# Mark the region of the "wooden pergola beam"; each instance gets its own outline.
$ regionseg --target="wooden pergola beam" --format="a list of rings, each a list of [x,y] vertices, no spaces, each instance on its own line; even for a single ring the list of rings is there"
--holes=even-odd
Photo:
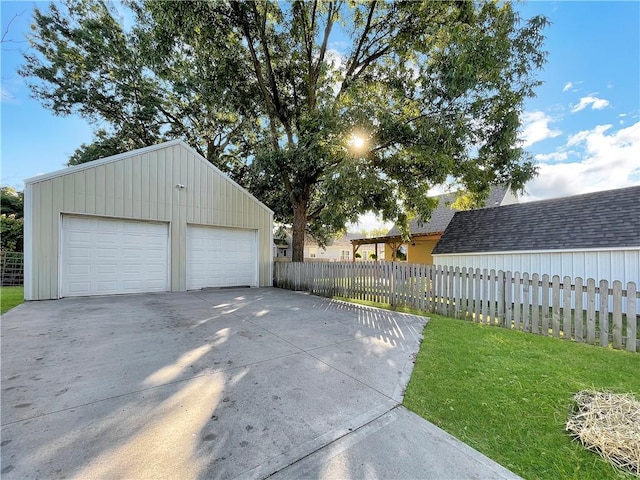
[[[403,240],[401,235],[378,237],[374,237],[351,240],[353,251],[353,261],[355,261],[355,254],[360,246],[374,244],[376,249],[376,259],[378,256],[377,248],[378,244],[383,243],[390,246],[392,250],[392,261],[396,261],[396,256],[397,250],[402,244],[406,243],[410,244],[420,240],[439,240],[444,232],[430,232],[432,233],[416,234],[412,234],[408,240]]]

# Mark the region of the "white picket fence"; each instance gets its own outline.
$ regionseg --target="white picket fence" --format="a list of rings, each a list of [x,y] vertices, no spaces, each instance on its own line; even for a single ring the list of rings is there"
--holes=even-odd
[[[606,346],[633,352],[640,351],[638,305],[640,294],[634,281],[623,287],[622,282],[575,278],[501,271],[459,268],[392,262],[351,262],[329,263],[274,263],[274,286],[294,290],[304,290],[317,295],[331,297],[336,296],[398,306],[403,306],[439,314],[533,333]]]

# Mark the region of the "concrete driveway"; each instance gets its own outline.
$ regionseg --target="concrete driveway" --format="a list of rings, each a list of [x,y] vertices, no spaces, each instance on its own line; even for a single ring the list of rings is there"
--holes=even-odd
[[[70,299],[22,304],[2,317],[1,363],[1,467],[2,479],[53,478],[263,478],[273,475],[278,478],[518,478],[514,475],[399,405],[417,353],[425,319],[276,289],[237,289],[182,293]]]

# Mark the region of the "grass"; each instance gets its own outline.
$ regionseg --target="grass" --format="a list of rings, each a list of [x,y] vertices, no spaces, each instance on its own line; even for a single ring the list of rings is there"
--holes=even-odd
[[[640,399],[640,354],[592,346],[428,314],[431,319],[424,332],[424,338],[404,400],[405,406],[526,479],[601,479],[636,478],[621,472],[570,438],[564,429],[574,393],[588,388],[633,394]],[[421,312],[398,309],[412,314]],[[356,302],[383,307],[370,302]]]
[[[3,314],[9,310],[22,303],[24,299],[22,286],[15,287],[0,287],[0,314]]]

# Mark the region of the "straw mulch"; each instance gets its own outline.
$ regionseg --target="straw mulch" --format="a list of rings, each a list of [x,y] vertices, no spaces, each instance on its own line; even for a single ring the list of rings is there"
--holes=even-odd
[[[566,429],[587,448],[596,452],[614,465],[635,475],[640,477],[640,401],[629,395],[584,390],[576,394],[574,398],[576,404],[567,421]]]

